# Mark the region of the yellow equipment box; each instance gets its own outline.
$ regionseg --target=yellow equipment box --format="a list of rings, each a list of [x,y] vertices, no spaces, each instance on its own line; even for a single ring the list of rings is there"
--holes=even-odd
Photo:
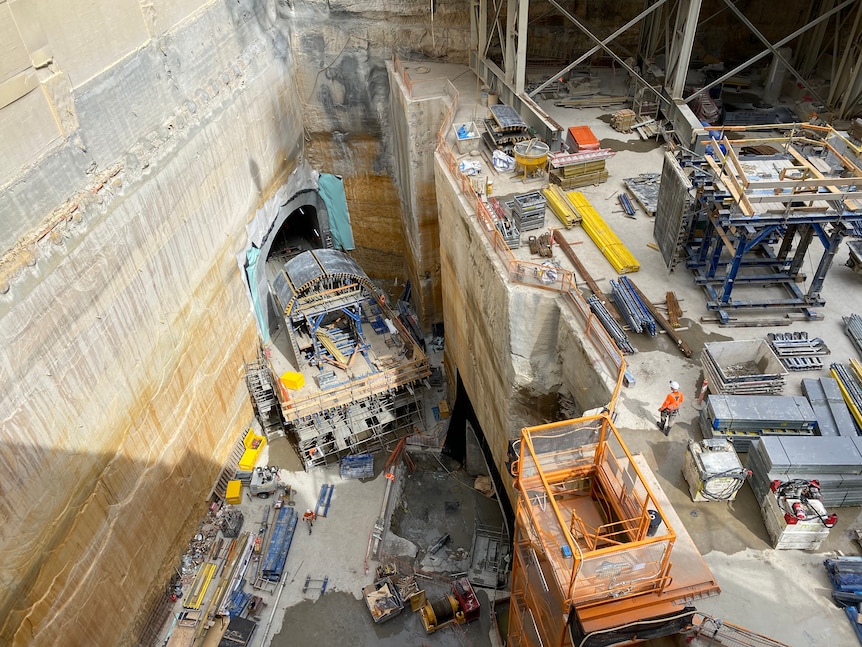
[[[244,442],[245,450],[239,462],[238,467],[241,471],[252,471],[254,468],[260,453],[263,449],[266,443],[266,437],[256,435],[252,429],[249,429],[244,438]]]
[[[280,377],[281,382],[287,389],[294,390],[299,390],[305,385],[304,375],[301,373],[288,371],[282,374]]]
[[[241,503],[242,497],[242,482],[239,480],[232,480],[227,483],[225,500],[229,504],[236,505]]]

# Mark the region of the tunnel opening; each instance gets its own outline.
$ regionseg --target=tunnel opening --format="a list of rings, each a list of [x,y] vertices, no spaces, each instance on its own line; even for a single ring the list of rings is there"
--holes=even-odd
[[[502,478],[509,475],[501,475],[497,468],[490,448],[469,396],[459,374],[456,377],[456,395],[446,438],[441,453],[457,461],[463,465],[467,460],[468,428],[472,427],[491,479],[505,520],[509,538],[513,537],[514,529],[514,511],[506,492]]]
[[[325,247],[323,239],[320,233],[319,216],[317,208],[312,205],[302,205],[292,211],[283,223],[273,239],[269,254],[268,261],[276,262],[282,265],[292,258],[305,251]]]

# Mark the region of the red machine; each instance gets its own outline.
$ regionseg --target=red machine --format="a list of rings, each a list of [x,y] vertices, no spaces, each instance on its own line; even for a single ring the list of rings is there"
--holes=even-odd
[[[832,528],[837,522],[837,514],[828,512],[822,502],[820,484],[818,480],[793,479],[785,482],[775,480],[771,482],[770,489],[775,494],[779,507],[784,513],[785,522],[790,525],[794,525],[801,521],[816,518],[827,528]]]

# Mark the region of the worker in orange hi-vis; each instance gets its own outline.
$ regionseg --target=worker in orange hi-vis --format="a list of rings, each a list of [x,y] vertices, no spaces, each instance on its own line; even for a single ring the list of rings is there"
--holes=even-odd
[[[302,520],[308,524],[308,531],[311,535],[314,520],[316,519],[316,515],[311,509],[307,509],[303,515]]]
[[[667,395],[659,410],[662,419],[656,423],[665,436],[668,436],[675,419],[679,412],[679,408],[684,401],[684,397],[682,393],[679,389],[679,384],[675,381],[670,381],[670,385],[671,391]]]

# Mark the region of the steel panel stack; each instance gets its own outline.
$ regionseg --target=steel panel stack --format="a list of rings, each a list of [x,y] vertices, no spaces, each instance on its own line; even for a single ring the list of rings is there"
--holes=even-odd
[[[811,404],[817,418],[820,436],[854,436],[858,435],[857,427],[844,400],[838,383],[834,378],[828,377],[817,379],[803,379],[801,383],[803,392]]]
[[[783,389],[787,374],[787,369],[764,340],[743,340],[739,341],[705,343],[702,355],[702,365],[711,393],[742,395],[780,393]]]
[[[546,200],[545,196],[540,192],[531,192],[524,194],[515,196],[512,202],[512,216],[514,223],[521,232],[537,229],[544,227]]]
[[[721,438],[729,440],[738,451],[747,451],[753,438],[764,435],[802,435],[813,436],[816,431],[817,422],[815,414],[807,399],[801,396],[717,395],[713,394],[708,396],[700,415],[701,430],[704,438]]]
[[[793,479],[820,480],[822,500],[827,507],[856,506],[862,504],[862,437],[759,437],[753,441],[747,459],[747,468],[753,472],[749,481],[758,501],[762,502],[770,492],[770,483],[774,480],[785,481]]]

